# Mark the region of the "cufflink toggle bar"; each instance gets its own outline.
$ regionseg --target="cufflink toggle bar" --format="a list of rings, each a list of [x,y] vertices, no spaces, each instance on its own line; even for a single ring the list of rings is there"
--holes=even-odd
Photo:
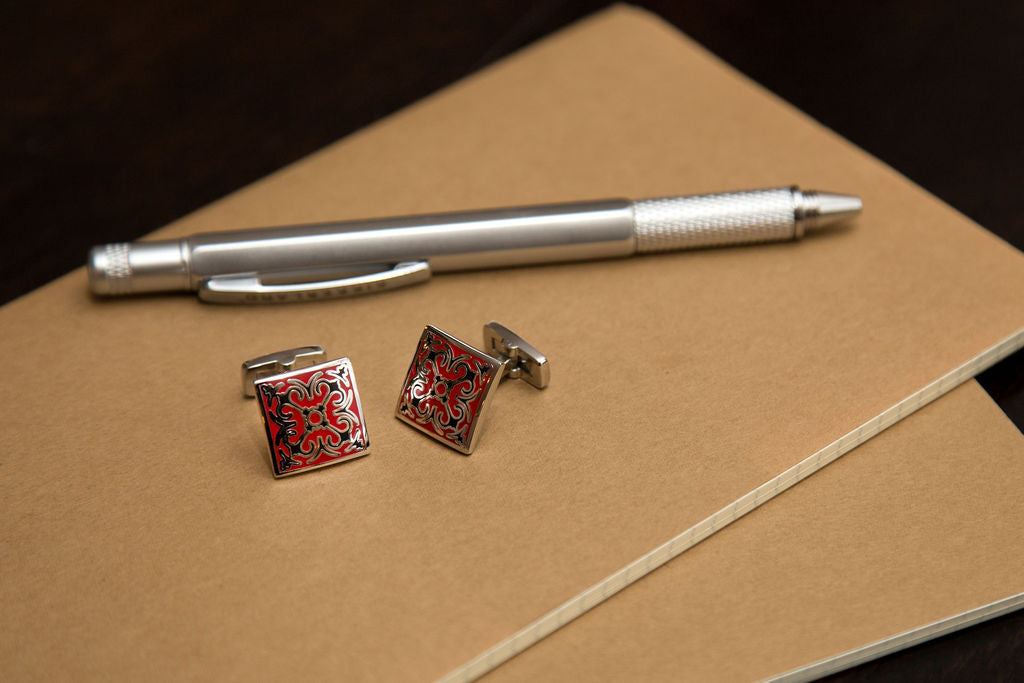
[[[500,360],[506,360],[502,376],[514,379],[522,379],[537,388],[542,389],[548,385],[550,374],[548,363],[544,355],[512,331],[495,321],[491,321],[483,327],[484,350]]]
[[[244,361],[242,365],[242,392],[245,397],[252,398],[256,396],[254,382],[259,379],[270,376],[290,372],[326,361],[326,354],[323,347],[317,345],[300,347],[279,351],[252,359]]]

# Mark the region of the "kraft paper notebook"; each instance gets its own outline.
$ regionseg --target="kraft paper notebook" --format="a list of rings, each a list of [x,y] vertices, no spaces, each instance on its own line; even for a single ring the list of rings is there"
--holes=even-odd
[[[1007,607],[1024,605],[1024,542],[1019,531],[1024,514],[1024,438],[973,380],[897,425],[647,577],[496,670],[484,680],[684,680],[751,681],[777,676],[1000,601]],[[838,661],[794,673],[792,681],[823,675],[848,662]]]
[[[423,679],[477,673],[558,624],[541,623],[510,644],[505,639],[642,556],[648,569],[705,537],[1020,345],[1024,302],[1001,294],[1024,289],[1024,257],[893,171],[743,78],[650,15],[620,8],[595,16],[157,232],[162,238],[218,229],[615,196],[642,197],[794,184],[862,195],[866,209],[854,227],[788,244],[441,276],[420,287],[344,301],[248,308],[205,306],[186,296],[100,302],[89,298],[81,269],[2,309],[0,351],[19,362],[7,371],[7,386],[40,399],[12,411],[5,422],[8,444],[0,470],[4,495],[0,657],[6,677]],[[280,481],[270,475],[257,408],[238,394],[238,367],[246,358],[304,344],[322,344],[332,357],[349,356],[357,374],[373,452],[357,461]],[[552,385],[542,392],[514,383],[500,387],[481,445],[466,458],[396,422],[391,413],[417,339],[426,322],[473,342],[492,318],[530,339],[551,360]]]

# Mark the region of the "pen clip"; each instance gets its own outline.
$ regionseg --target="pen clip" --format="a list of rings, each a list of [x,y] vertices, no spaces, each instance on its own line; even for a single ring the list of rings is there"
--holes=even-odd
[[[239,304],[255,304],[311,301],[345,297],[379,292],[425,281],[431,275],[428,261],[399,262],[386,270],[329,280],[280,284],[266,284],[260,275],[222,276],[213,277],[201,282],[198,291],[199,298],[205,302]]]

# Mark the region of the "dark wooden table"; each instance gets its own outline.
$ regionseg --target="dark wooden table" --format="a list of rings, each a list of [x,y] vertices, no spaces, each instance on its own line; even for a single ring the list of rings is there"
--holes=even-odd
[[[10,300],[81,264],[90,245],[138,237],[379,118],[606,4],[597,0],[443,2],[310,2],[297,7],[261,0],[83,3],[62,1],[12,4],[0,12],[0,86],[0,212],[4,241],[0,301]],[[1024,191],[1021,184],[1024,149],[1020,104],[1024,86],[1024,5],[1017,3],[939,2],[836,3],[671,2],[640,1],[740,70],[897,169],[1017,247],[1024,248]],[[834,680],[1007,680],[1024,678],[1024,611],[837,674]],[[1018,426],[1024,425],[1024,356],[1017,354],[980,377],[983,385]]]

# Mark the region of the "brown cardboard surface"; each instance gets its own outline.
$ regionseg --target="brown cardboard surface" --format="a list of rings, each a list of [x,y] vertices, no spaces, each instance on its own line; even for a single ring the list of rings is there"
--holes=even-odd
[[[1019,529],[1024,513],[1024,438],[973,381],[894,427],[588,613],[492,673],[486,680],[761,680],[1024,591],[1024,542]]]
[[[790,184],[862,194],[867,208],[855,227],[791,244],[441,276],[424,286],[350,301],[255,308],[206,306],[189,297],[156,297],[102,302],[89,299],[81,270],[6,306],[0,314],[0,350],[13,362],[4,383],[23,399],[6,419],[7,445],[0,466],[3,488],[0,659],[6,677],[318,677],[420,679],[444,674],[536,617],[1024,326],[1024,301],[1002,294],[1024,288],[1024,257],[878,162],[757,87],[648,14],[619,7],[580,24],[167,227],[162,237],[223,228],[611,196],[654,196]],[[358,461],[278,482],[270,476],[256,406],[238,396],[238,366],[244,358],[312,342],[353,359],[373,450]],[[491,318],[508,325],[549,355],[553,384],[542,393],[513,382],[501,388],[475,455],[462,457],[397,422],[390,414],[416,339],[427,321],[473,342]]]

